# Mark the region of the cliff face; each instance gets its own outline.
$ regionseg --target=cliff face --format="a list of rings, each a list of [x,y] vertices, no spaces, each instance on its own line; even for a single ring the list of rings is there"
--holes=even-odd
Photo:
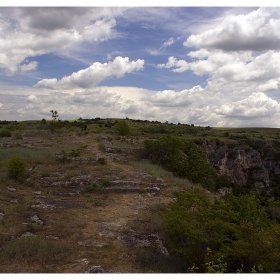
[[[275,141],[255,140],[243,140],[227,142],[201,140],[199,144],[205,151],[211,164],[219,175],[225,175],[230,181],[239,185],[243,185],[247,183],[251,183],[257,189],[270,186],[271,181],[275,179],[277,175],[280,175],[280,153],[278,149],[280,143]]]

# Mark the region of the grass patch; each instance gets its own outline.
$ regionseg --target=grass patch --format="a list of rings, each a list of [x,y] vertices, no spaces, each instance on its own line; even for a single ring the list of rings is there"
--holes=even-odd
[[[144,188],[140,188],[138,192],[140,194],[146,194],[147,192],[148,191]]]
[[[97,207],[98,206],[102,206],[103,205],[102,201],[101,201],[97,199],[94,200],[90,199],[89,202],[90,202],[92,206]]]
[[[102,180],[102,185],[105,187],[107,187],[111,185],[111,176],[109,175],[105,175],[103,179]]]
[[[100,151],[105,152],[106,150],[105,146],[102,142],[100,143],[99,143],[98,147]]]
[[[3,247],[0,256],[6,260],[12,261],[14,260],[18,260],[46,262],[50,261],[59,260],[63,258],[68,255],[70,247],[60,242],[50,240],[46,240],[39,236],[30,236],[28,237],[24,237],[7,242]]]
[[[12,147],[14,148],[2,149],[0,151],[0,162],[6,162],[13,157],[17,155],[21,156],[25,159],[27,163],[32,164],[42,164],[50,161],[54,161],[55,157],[54,153],[55,152],[48,149],[41,148],[37,149],[24,148],[16,147]]]
[[[34,203],[34,198],[30,196],[26,196],[18,200],[18,204],[8,205],[10,206],[6,207],[4,211],[0,209],[0,213],[1,212],[5,213],[5,215],[0,221],[0,232],[2,232],[3,236],[9,237],[9,236],[13,235],[17,235],[21,232],[25,230],[26,230],[26,226],[22,224],[24,222],[25,214],[25,213],[31,209],[31,207]],[[12,196],[8,199],[10,200],[14,197]]]
[[[95,192],[98,188],[98,185],[95,183],[91,183],[93,184],[84,187],[81,192],[83,194],[91,193]]]
[[[181,188],[185,188],[193,186],[194,184],[188,180],[189,179],[183,178],[175,177],[172,172],[166,170],[160,166],[147,162],[142,161],[142,162],[135,161],[131,161],[129,164],[139,171],[146,172],[152,175],[153,176],[152,181],[155,182],[157,178],[162,178],[167,183],[172,186],[175,190],[176,186]]]

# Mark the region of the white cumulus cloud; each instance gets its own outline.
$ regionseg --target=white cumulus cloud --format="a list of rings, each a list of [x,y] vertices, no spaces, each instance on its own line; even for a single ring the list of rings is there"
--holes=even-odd
[[[171,71],[175,72],[183,72],[189,69],[189,63],[187,61],[183,60],[178,60],[173,56],[172,56],[168,58],[168,62],[165,64],[158,64],[157,67],[160,68],[176,68]]]
[[[75,7],[47,8],[23,7],[21,8],[3,8],[0,12],[0,67],[7,75],[11,76],[19,70],[28,69],[28,67],[20,67],[26,58],[46,54],[53,52],[59,54],[80,45],[84,42],[100,42],[117,36],[114,28],[116,24],[115,17],[121,14],[126,9],[118,8],[83,8]]]
[[[73,73],[69,76],[65,76],[60,80],[54,79],[44,79],[38,82],[35,86],[37,88],[63,89],[80,88],[90,88],[95,86],[103,80],[108,77],[115,76],[119,78],[124,76],[127,73],[129,73],[143,69],[144,60],[139,59],[135,61],[130,62],[128,57],[124,57],[117,56],[114,60],[104,64],[97,62],[93,63],[90,67],[78,71]]]
[[[230,104],[225,104],[221,106],[221,108],[216,110],[216,113],[229,117],[253,118],[257,118],[270,117],[276,114],[280,114],[280,104],[276,101],[270,98],[261,92],[255,92],[246,98],[240,101],[235,102]]]
[[[38,66],[38,62],[37,61],[33,61],[27,64],[24,64],[20,66],[20,71],[23,72],[29,71],[36,70],[37,66]]]
[[[279,32],[280,26],[280,7],[267,8],[263,7],[246,14],[227,16],[218,26],[195,35],[191,35],[184,43],[184,46],[211,49],[219,49],[227,51],[242,51],[251,50],[255,51],[280,50],[280,36]]]

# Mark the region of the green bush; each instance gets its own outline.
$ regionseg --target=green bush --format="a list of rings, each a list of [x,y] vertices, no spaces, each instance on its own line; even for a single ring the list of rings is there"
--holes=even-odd
[[[99,186],[94,183],[91,183],[93,184],[84,187],[81,191],[82,194],[91,193],[95,192],[97,189],[98,187]]]
[[[117,134],[121,136],[124,136],[131,135],[132,131],[131,127],[128,124],[125,120],[120,120],[118,121],[117,122],[115,128]]]
[[[172,172],[176,176],[186,178],[195,183],[198,183],[207,188],[213,190],[215,187],[215,180],[216,176],[213,168],[209,162],[208,164],[207,157],[201,148],[191,140],[184,140],[174,135],[165,135],[155,140],[148,140],[144,141],[144,156],[150,159],[152,162],[162,166],[167,170]]]
[[[11,131],[7,129],[4,129],[0,131],[0,137],[11,137],[12,135],[11,136]]]
[[[19,155],[16,155],[8,161],[8,168],[7,166],[9,176],[14,179],[19,181],[23,181],[23,180],[26,176],[26,163],[23,157]]]
[[[216,187],[217,189],[222,188],[229,188],[231,187],[231,183],[229,179],[224,175],[219,175],[221,176],[217,176],[216,183]]]
[[[102,180],[102,185],[105,187],[107,187],[111,185],[111,177],[109,175],[105,175],[103,179]]]
[[[57,158],[56,160],[61,163],[65,163],[73,161],[72,160],[71,158],[75,157],[79,157],[81,155],[81,151],[72,149],[70,152],[64,152],[66,151],[62,150],[62,156],[58,157]]]
[[[98,158],[97,162],[103,165],[106,165],[107,163],[107,159],[103,157],[99,157],[101,158]]]
[[[163,210],[163,216],[165,224],[165,231],[168,237],[168,244],[169,252],[176,257],[180,257],[187,267],[186,272],[191,272],[194,267],[199,272],[225,272],[232,273],[240,271],[246,273],[255,271],[257,267],[261,267],[265,273],[279,272],[280,243],[279,239],[280,235],[280,226],[269,219],[259,200],[251,195],[235,196],[231,194],[227,194],[214,200],[202,190],[196,188],[192,188],[184,192],[175,193],[176,201]]]

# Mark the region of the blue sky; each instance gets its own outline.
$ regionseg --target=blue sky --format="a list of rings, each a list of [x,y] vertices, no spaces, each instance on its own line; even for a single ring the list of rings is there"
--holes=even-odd
[[[81,6],[63,7],[22,7],[16,6],[0,7],[0,120],[12,120],[51,119],[50,110],[58,110],[61,119],[108,117],[143,119],[185,123],[192,123],[196,125],[225,127],[250,126],[280,127],[280,8],[267,2],[267,6],[197,6],[158,6],[122,6],[106,5],[95,7],[82,2]]]

